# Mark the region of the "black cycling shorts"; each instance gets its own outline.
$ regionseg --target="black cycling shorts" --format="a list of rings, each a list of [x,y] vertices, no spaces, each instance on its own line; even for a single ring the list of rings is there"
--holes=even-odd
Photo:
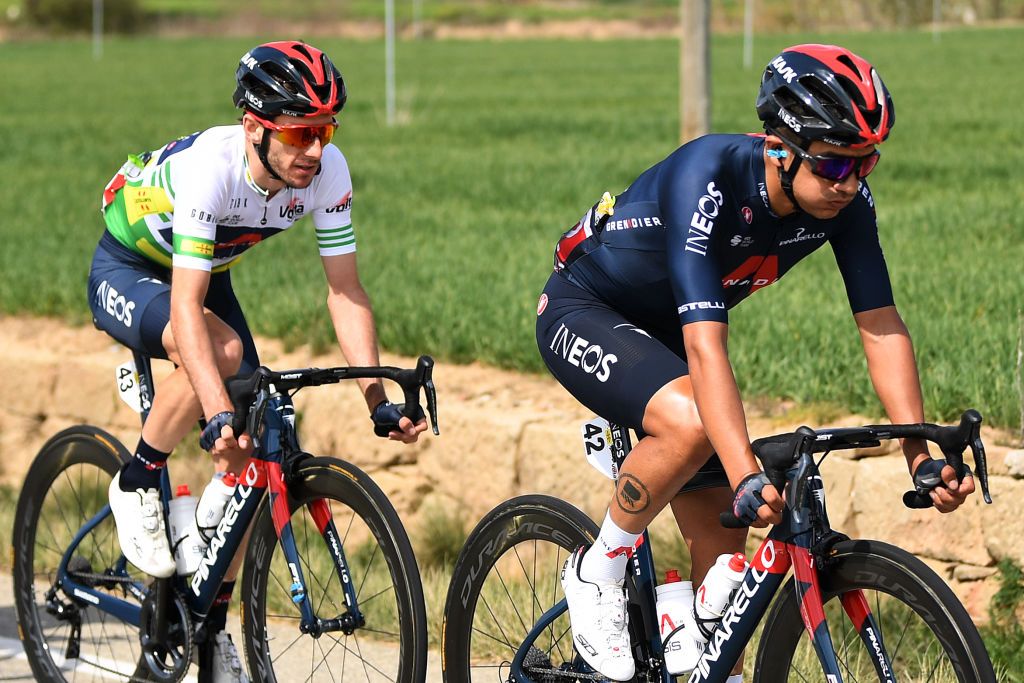
[[[642,423],[647,404],[656,392],[671,381],[689,374],[681,331],[677,324],[671,329],[641,328],[589,292],[573,284],[560,274],[554,273],[550,277],[538,303],[536,337],[541,356],[553,376],[581,403],[601,417],[642,434]],[[718,456],[714,454],[681,490],[686,491],[729,485]]]
[[[124,345],[154,358],[168,359],[162,343],[162,334],[170,319],[170,270],[135,253],[120,243],[109,232],[105,232],[94,253],[88,281],[89,303],[96,326]],[[211,275],[204,306],[217,315],[237,333],[243,345],[243,358],[239,373],[253,372],[259,365],[258,355],[250,330],[231,286],[230,271]]]

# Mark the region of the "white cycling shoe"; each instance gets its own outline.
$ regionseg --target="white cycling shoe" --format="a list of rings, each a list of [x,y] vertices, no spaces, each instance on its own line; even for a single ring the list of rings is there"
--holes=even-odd
[[[634,677],[635,665],[630,645],[624,588],[621,583],[598,584],[582,580],[579,576],[579,569],[586,547],[580,547],[566,561],[561,572],[561,582],[567,601],[574,647],[590,666],[605,677],[617,681],[628,681]]]
[[[175,561],[170,551],[161,500],[157,489],[139,489],[128,492],[122,491],[119,484],[120,476],[119,471],[112,480],[108,490],[110,506],[115,521],[120,547],[128,561],[146,573],[158,578],[167,578],[175,573]]]
[[[250,683],[250,680],[242,666],[239,656],[230,634],[220,631],[214,637],[212,658],[210,664],[213,683]]]

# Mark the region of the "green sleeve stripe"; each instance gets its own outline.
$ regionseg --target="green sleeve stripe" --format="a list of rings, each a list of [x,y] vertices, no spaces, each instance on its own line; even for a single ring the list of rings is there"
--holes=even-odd
[[[170,223],[172,220],[171,216],[165,213],[159,213],[158,215],[160,219],[161,220],[165,223]]]
[[[214,244],[213,240],[174,233],[173,238],[173,246],[175,254],[200,258],[208,260],[212,260],[214,255]]]
[[[316,238],[328,238],[336,236],[336,234],[352,234],[354,231],[351,225],[345,225],[344,227],[338,227],[316,228]]]
[[[317,237],[318,242],[338,240],[339,239],[343,239],[354,238],[354,233],[350,231],[348,232],[340,232],[329,234],[318,234]]]
[[[352,238],[334,241],[325,241],[327,240],[318,241],[319,248],[328,248],[340,246],[354,245],[355,241],[354,237]]]

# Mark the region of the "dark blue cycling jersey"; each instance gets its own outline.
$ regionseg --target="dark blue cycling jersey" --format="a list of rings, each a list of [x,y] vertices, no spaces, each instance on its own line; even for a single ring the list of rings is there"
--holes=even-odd
[[[873,199],[866,183],[862,179],[856,198],[835,217],[823,221],[801,212],[782,218],[770,212],[763,159],[764,137],[749,135],[708,135],[686,144],[643,173],[615,199],[614,215],[602,215],[597,205],[561,239],[556,250],[556,271],[639,323],[663,326],[678,319],[681,324],[702,321],[728,322],[727,311],[751,293],[778,280],[800,260],[828,241],[832,246],[854,313],[894,304],[886,265],[878,238]]]

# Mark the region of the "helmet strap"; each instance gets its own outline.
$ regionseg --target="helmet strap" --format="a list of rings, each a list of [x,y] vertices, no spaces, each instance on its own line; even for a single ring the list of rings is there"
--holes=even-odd
[[[272,178],[285,183],[287,185],[286,181],[277,174],[271,166],[267,155],[269,147],[270,139],[269,135],[270,131],[264,127],[262,139],[259,145],[254,145],[259,159]]]
[[[803,160],[799,155],[793,155],[793,160],[788,170],[781,165],[779,166],[778,173],[781,187],[786,196],[790,200],[797,212],[802,212],[803,210],[798,201],[793,190],[793,182],[800,166]]]
[[[803,159],[800,155],[794,154],[789,154],[792,158],[792,162],[788,170],[781,163],[778,169],[778,174],[781,187],[785,195],[791,202],[797,212],[804,212],[796,198],[793,188],[793,183]],[[768,134],[776,136],[791,146],[797,145],[766,124],[765,129]]]

